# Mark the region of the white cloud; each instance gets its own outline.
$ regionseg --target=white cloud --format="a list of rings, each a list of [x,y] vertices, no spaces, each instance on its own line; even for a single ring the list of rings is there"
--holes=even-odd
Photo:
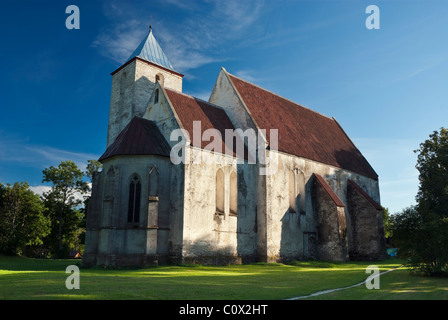
[[[184,12],[183,16],[175,20],[169,21],[170,17],[163,17],[157,21],[157,25],[153,28],[155,36],[160,43],[168,58],[176,70],[183,73],[195,68],[214,62],[222,61],[228,59],[220,57],[216,49],[224,46],[228,40],[245,39],[245,31],[252,27],[258,20],[265,1],[255,0],[246,1],[232,0],[211,2],[207,1],[200,1],[195,3],[173,0],[163,2],[164,6],[171,5]],[[111,25],[103,29],[93,42],[92,46],[97,47],[102,55],[110,58],[120,64],[123,64],[147,33],[149,23],[150,7],[145,7],[140,4],[138,9],[129,3],[124,4],[112,1],[104,7],[104,14],[111,19]]]
[[[34,161],[39,161],[43,163],[47,163],[46,167],[51,165],[55,166],[64,161],[72,160],[82,171],[85,171],[87,166],[87,160],[98,159],[97,155],[82,153],[59,149],[47,146],[25,146],[23,150],[28,150],[33,157]]]
[[[4,135],[0,133],[0,163],[19,163],[28,167],[31,167],[43,169],[52,166],[56,166],[60,164],[60,162],[70,160],[74,162],[82,172],[86,170],[87,160],[98,159],[98,155],[91,154],[60,149],[49,146],[31,144],[25,139],[9,135]]]
[[[30,186],[30,190],[42,197],[44,194],[52,190],[50,186],[42,185],[38,185],[36,186]],[[83,194],[76,192],[74,195],[75,200],[77,200],[84,201],[85,197],[89,196],[90,194],[90,192]],[[91,188],[91,183],[89,183],[89,188]]]
[[[39,186],[30,186],[30,188],[32,191],[40,196],[43,196],[43,194],[48,192],[52,189],[51,188],[50,186],[41,185]]]
[[[124,63],[129,57],[142,40],[147,33],[146,29],[142,28],[142,24],[135,20],[132,20],[125,23],[116,24],[113,28],[109,28],[101,32],[93,42],[91,46],[99,48],[101,54],[119,63]]]
[[[255,73],[253,71],[247,70],[240,70],[235,72],[235,75],[247,81],[251,82],[255,84],[261,80],[256,76],[252,75]]]

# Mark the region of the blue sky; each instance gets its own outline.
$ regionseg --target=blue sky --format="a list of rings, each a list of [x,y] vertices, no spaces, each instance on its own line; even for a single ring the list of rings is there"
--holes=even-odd
[[[105,150],[112,72],[124,62],[147,33],[151,15],[154,34],[175,68],[184,75],[184,92],[207,100],[221,67],[225,67],[227,71],[319,112],[336,118],[379,175],[382,205],[395,212],[413,204],[418,187],[418,173],[415,168],[416,156],[413,151],[435,130],[448,126],[448,24],[446,20],[448,2],[443,0],[368,0],[303,0],[265,1],[261,0],[191,1],[171,0],[99,1],[74,0],[44,1],[23,0],[19,2],[2,1],[0,5],[0,57],[3,62],[0,79],[1,92],[0,117],[0,182],[7,183],[26,181],[37,190],[42,190],[42,169],[65,160],[73,160],[83,169],[88,159],[97,159]],[[66,7],[73,4],[80,8],[80,30],[69,30],[65,27]],[[367,5],[378,5],[380,12],[380,30],[370,30],[365,27]]]

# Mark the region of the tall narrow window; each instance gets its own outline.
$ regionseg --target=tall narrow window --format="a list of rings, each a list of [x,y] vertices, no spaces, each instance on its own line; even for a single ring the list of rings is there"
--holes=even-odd
[[[297,205],[298,203],[298,208],[297,210],[300,214],[305,215],[306,213],[306,201],[305,194],[306,196],[305,189],[305,177],[302,171],[299,171],[297,185],[298,183],[298,194],[297,199],[298,197]]]
[[[218,214],[224,214],[224,176],[223,172],[220,168],[217,172],[216,177],[216,190],[215,194],[216,212]]]
[[[293,170],[289,171],[289,212],[291,213],[295,213],[296,211],[296,193],[295,178],[295,174]]]
[[[154,103],[158,103],[159,99],[159,89],[156,89],[155,92]]]
[[[134,175],[130,182],[129,193],[128,219],[128,222],[139,222],[140,208],[141,189],[141,185],[140,180],[137,175]]]
[[[237,180],[237,176],[235,172],[232,172],[230,176],[230,214],[235,215],[237,215],[238,199]]]
[[[120,95],[123,95],[125,91],[126,81],[126,76],[127,76],[126,72],[123,72],[122,76],[121,74],[120,83]]]

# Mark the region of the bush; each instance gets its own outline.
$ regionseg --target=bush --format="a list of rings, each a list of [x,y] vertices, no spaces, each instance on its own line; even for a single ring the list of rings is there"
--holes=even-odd
[[[432,214],[422,214],[417,207],[410,207],[393,216],[393,235],[394,241],[399,248],[398,253],[398,257],[408,259],[408,265],[415,271],[422,272],[427,275],[442,276],[448,276],[448,218],[442,217]]]

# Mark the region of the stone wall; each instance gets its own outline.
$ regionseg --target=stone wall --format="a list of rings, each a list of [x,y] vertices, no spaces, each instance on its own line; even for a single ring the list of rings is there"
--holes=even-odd
[[[122,130],[131,120],[135,116],[142,117],[146,110],[151,96],[154,90],[156,81],[156,76],[160,77],[160,83],[164,86],[180,92],[182,91],[182,76],[178,74],[156,66],[141,59],[135,58],[118,70],[113,74],[109,117],[107,147],[111,145]]]
[[[347,190],[348,206],[348,210],[352,225],[351,228],[352,232],[349,240],[351,244],[350,249],[350,260],[376,260],[386,258],[386,251],[383,220],[383,210],[375,205],[351,184],[348,184]]]
[[[183,262],[215,263],[233,263],[256,260],[257,240],[256,225],[257,187],[255,169],[246,164],[237,164],[236,160],[225,155],[211,154],[206,151],[191,148],[190,157],[191,163],[185,165],[185,188],[184,233]],[[224,210],[217,210],[216,200],[217,188],[216,176],[219,169],[223,173],[224,203]],[[230,177],[233,173],[237,175],[237,212],[230,212]],[[197,157],[197,153],[218,158],[212,161],[212,164],[193,164],[193,158]]]
[[[104,161],[102,172],[96,175],[92,197],[88,210],[88,216],[86,242],[86,256],[83,262],[87,265],[129,265],[155,263],[160,259],[167,262],[171,255],[176,255],[176,252],[172,252],[173,244],[180,241],[170,236],[179,234],[171,232],[171,228],[179,227],[179,216],[182,212],[182,207],[177,200],[171,202],[171,198],[176,199],[182,198],[183,187],[182,180],[178,178],[180,168],[173,168],[168,158],[156,156],[122,156],[112,158]],[[129,190],[130,179],[137,174],[141,184],[140,211],[138,222],[128,222]],[[172,169],[174,173],[172,179]]]

